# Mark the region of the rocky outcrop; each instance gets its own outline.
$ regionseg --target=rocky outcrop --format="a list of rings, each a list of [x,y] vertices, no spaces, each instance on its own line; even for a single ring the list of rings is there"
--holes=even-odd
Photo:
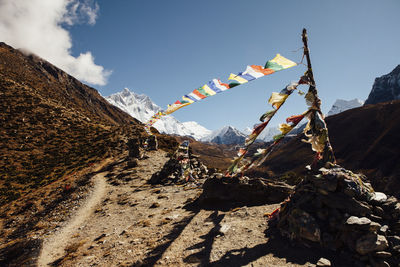
[[[396,100],[400,99],[400,65],[398,65],[391,73],[387,74],[375,79],[375,81],[367,100],[365,101],[365,105],[369,104],[373,104],[390,101],[392,100]]]
[[[320,247],[338,252],[346,252],[354,257],[353,261],[356,266],[364,266],[368,264],[375,266],[395,266],[400,260],[400,204],[395,197],[387,197],[384,193],[374,192],[371,186],[365,182],[365,176],[353,173],[337,165],[330,168],[322,168],[316,173],[306,175],[305,179],[296,187],[293,195],[281,205],[279,211],[273,213],[270,217],[270,226],[276,226],[282,235],[297,242],[313,247]]]
[[[255,178],[251,179],[247,177],[237,178],[239,177],[225,177],[221,174],[214,174],[211,178],[207,179],[203,185],[203,192],[199,199],[201,203],[207,204],[210,203],[235,203],[243,205],[260,205],[268,203],[279,203],[288,197],[293,191],[294,187],[282,182],[278,182],[261,178]]]

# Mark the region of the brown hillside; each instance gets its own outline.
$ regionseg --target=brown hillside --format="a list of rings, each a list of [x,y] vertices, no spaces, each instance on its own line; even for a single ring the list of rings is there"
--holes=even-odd
[[[95,89],[85,85],[66,73],[42,59],[32,55],[28,56],[0,42],[0,178],[0,205],[17,198],[24,193],[53,181],[103,158],[112,153],[121,143],[121,133],[142,133],[142,128],[136,120],[104,100]]]
[[[364,106],[359,108],[349,110],[326,118],[329,130],[331,141],[338,163],[344,167],[354,171],[360,171],[368,175],[375,189],[399,196],[400,188],[400,100],[390,102]],[[299,172],[303,171],[305,166],[311,163],[313,157],[310,146],[308,144],[301,142],[302,137],[298,136],[280,147],[272,154],[268,161],[264,163],[263,167],[254,172],[258,174],[278,175],[290,171]]]

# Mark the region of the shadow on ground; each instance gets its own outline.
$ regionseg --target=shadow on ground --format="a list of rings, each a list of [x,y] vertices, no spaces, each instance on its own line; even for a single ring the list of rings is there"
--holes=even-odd
[[[180,221],[175,223],[173,228],[169,234],[162,238],[167,240],[163,243],[154,248],[142,262],[137,262],[132,265],[132,267],[139,266],[154,266],[156,262],[160,259],[164,253],[171,245],[180,235],[184,230],[185,228],[192,220],[197,214],[199,210],[195,211],[191,211],[193,212],[189,215],[185,217]]]

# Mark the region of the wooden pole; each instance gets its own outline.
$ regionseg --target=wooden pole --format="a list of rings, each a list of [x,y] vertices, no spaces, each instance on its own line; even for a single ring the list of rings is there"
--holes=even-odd
[[[304,46],[304,55],[307,61],[307,70],[305,74],[308,78],[310,84],[309,87],[308,93],[311,93],[314,97],[314,104],[313,102],[314,113],[310,122],[311,124],[315,123],[315,118],[317,111],[320,115],[323,120],[323,115],[320,108],[321,102],[318,96],[311,63],[309,50],[308,45],[308,38],[306,29],[304,28],[302,32],[302,39]],[[333,150],[330,143],[328,135],[328,129],[324,120],[325,128],[321,130],[316,132],[313,130],[312,135],[321,135],[326,134],[326,139],[324,147],[324,151],[322,152],[321,158],[317,158],[320,164],[317,165],[322,165],[328,162],[335,163],[336,161],[334,155]],[[310,125],[312,129],[318,128],[313,126],[315,125]]]
[[[307,32],[305,28],[303,28],[302,36],[302,40],[304,45],[304,54],[306,58],[307,62],[307,66],[308,68],[306,74],[306,75],[309,79],[310,83],[309,92],[311,92],[317,97],[316,100],[317,103],[315,103],[319,111],[320,109],[321,100],[318,97],[317,91],[316,89],[316,85],[313,74],[312,68],[309,51],[308,44],[308,39]]]

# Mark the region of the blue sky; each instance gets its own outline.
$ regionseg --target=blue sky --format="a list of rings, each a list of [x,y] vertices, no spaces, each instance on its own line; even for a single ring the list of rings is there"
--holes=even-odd
[[[277,53],[298,62],[302,55],[302,51],[292,52],[302,47],[301,34],[303,26],[308,30],[311,55],[315,78],[322,104],[323,111],[327,112],[336,99],[366,99],[371,89],[375,78],[388,73],[400,63],[400,0],[373,1],[369,0],[343,1],[314,0],[306,1],[263,1],[259,0],[243,1],[175,0],[119,1],[95,0],[97,16],[94,24],[77,23],[63,26],[69,32],[72,41],[71,54],[76,57],[87,51],[91,52],[95,63],[112,72],[106,85],[92,85],[104,96],[120,91],[125,87],[137,93],[148,95],[154,102],[163,108],[215,77],[226,81],[229,74],[243,71],[248,64],[263,65]],[[280,91],[286,84],[299,78],[305,70],[305,66],[297,66],[234,88],[228,91],[183,108],[173,114],[180,121],[195,121],[212,130],[229,124],[241,129],[257,123],[259,116],[272,108],[266,103],[272,91]],[[296,94],[291,96],[270,125],[278,125],[288,116],[305,112],[304,99]]]

